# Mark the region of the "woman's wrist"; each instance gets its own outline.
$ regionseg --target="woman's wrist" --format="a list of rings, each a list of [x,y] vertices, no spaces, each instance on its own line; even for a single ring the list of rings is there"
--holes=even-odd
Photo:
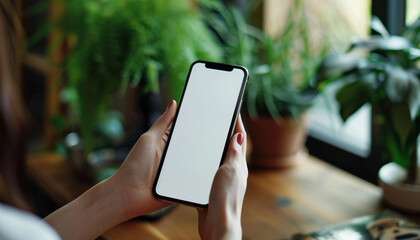
[[[105,184],[107,184],[106,188],[115,189],[115,193],[111,194],[115,201],[118,202],[120,206],[120,210],[123,215],[124,220],[126,220],[146,214],[163,207],[168,204],[158,201],[154,198],[150,189],[145,186],[138,185],[133,182],[128,182],[124,180],[123,176],[117,173],[110,177]]]
[[[101,183],[105,191],[105,195],[109,195],[107,197],[114,199],[110,201],[117,203],[118,207],[117,208],[122,217],[122,219],[127,220],[133,217],[133,213],[132,212],[128,194],[125,190],[124,186],[122,186],[120,182],[116,178],[114,174],[113,176]]]
[[[110,181],[106,180],[100,183],[99,183],[83,194],[76,199],[54,212],[45,218],[45,221],[55,228],[62,238],[63,239],[94,239],[110,228],[126,219],[124,213],[124,207],[120,202],[118,189]]]
[[[218,222],[218,225],[213,228],[212,235],[211,239],[241,239],[242,237],[242,230],[240,222],[240,220],[234,219],[229,219],[226,223]]]
[[[221,227],[221,235],[218,236],[217,239],[241,239],[242,237],[241,217],[236,215],[231,214],[228,218],[225,223],[221,224],[220,229]]]
[[[229,221],[225,223],[219,222],[217,222],[217,225],[212,227],[208,233],[209,235],[204,239],[224,239],[228,240],[237,239],[242,239],[242,230],[240,222],[235,220],[233,221]]]
[[[107,212],[107,215],[111,216],[118,221],[117,223],[130,219],[128,202],[124,196],[123,191],[119,185],[111,178],[109,178],[97,184],[94,188],[98,188],[98,192],[100,192],[100,199],[95,199],[95,204],[97,204],[99,208],[103,209],[103,211]]]
[[[241,214],[237,212],[231,208],[218,206],[220,207],[210,208],[203,211],[207,211],[206,222],[203,226],[205,226],[203,230],[205,231],[201,232],[203,239],[241,239],[242,235],[241,218]]]

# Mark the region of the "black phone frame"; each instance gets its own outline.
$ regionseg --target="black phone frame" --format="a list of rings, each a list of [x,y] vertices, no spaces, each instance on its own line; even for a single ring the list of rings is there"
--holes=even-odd
[[[191,64],[183,89],[180,101],[172,125],[165,148],[164,149],[153,186],[152,191],[154,196],[159,199],[175,203],[179,203],[185,205],[202,208],[207,208],[209,204],[201,204],[184,200],[161,195],[157,193],[156,189],[158,181],[167,151],[169,145],[171,140],[172,134],[174,130],[178,116],[179,111],[181,108],[184,96],[190,77],[193,67],[198,63],[204,63],[206,68],[215,69],[225,71],[231,71],[236,68],[244,72],[244,77],[242,81],[241,87],[233,114],[229,130],[220,162],[219,167],[222,165],[225,158],[233,131],[240,109],[246,86],[248,81],[249,75],[248,71],[245,67],[241,66],[213,62],[200,60],[197,60]]]

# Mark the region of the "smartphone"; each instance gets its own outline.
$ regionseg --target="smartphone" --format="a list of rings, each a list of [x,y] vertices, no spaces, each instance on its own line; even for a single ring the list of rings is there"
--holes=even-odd
[[[153,188],[154,197],[164,200],[203,208],[208,206],[210,191],[214,177],[225,156],[241,105],[246,84],[248,80],[248,71],[245,67],[204,61],[196,61],[191,66],[186,80],[177,111],[162,157]]]

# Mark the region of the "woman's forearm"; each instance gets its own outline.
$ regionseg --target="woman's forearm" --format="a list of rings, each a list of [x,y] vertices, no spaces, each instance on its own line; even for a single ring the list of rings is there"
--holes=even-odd
[[[115,225],[123,221],[127,220],[126,207],[120,193],[119,193],[116,185],[111,183],[111,178],[96,185],[76,199],[51,214],[44,219],[47,222],[55,229],[63,239],[94,239]]]
[[[172,122],[176,112],[176,102],[172,100],[167,109],[164,113],[154,124],[149,131],[142,135],[133,147],[119,170],[110,178],[98,184],[73,201],[49,215],[44,220],[56,229],[63,239],[94,239],[112,227],[124,221],[162,208],[170,204],[160,201],[154,198],[152,192],[152,187],[167,138],[166,134]]]

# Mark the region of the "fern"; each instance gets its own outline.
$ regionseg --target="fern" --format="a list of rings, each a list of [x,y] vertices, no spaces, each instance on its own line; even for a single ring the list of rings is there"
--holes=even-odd
[[[220,60],[222,54],[219,46],[213,38],[212,34],[203,22],[199,9],[189,0],[176,1],[158,0],[73,0],[64,2],[66,13],[60,26],[66,32],[73,43],[66,67],[68,77],[66,90],[75,94],[70,103],[74,117],[80,129],[87,153],[96,147],[94,143],[94,133],[98,122],[111,108],[110,104],[117,93],[123,93],[128,86],[136,86],[144,80],[144,91],[158,92],[159,75],[165,74],[169,82],[171,98],[178,99],[190,64],[197,59],[202,59],[215,61]]]

